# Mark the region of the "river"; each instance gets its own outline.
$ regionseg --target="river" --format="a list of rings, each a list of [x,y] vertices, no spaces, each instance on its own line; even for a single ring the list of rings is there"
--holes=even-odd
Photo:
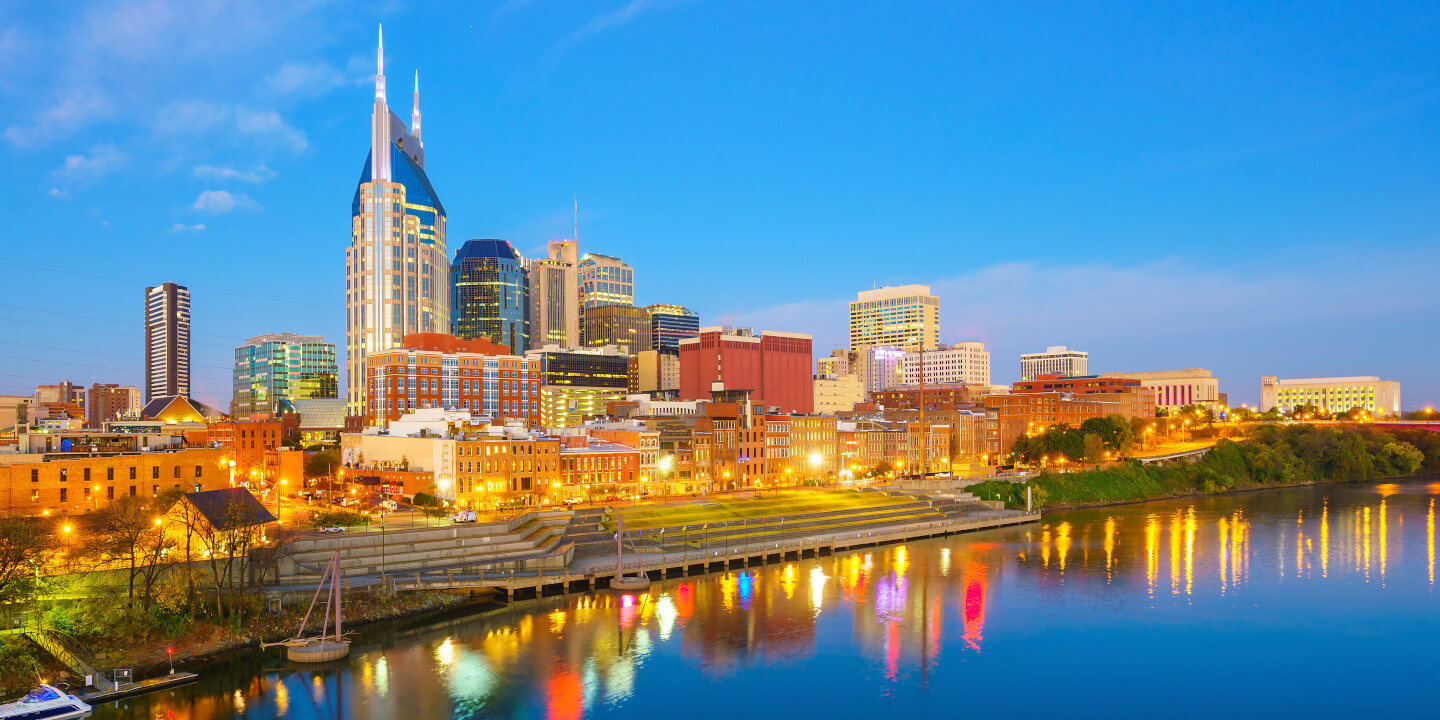
[[[275,650],[205,667],[199,684],[98,707],[93,718],[354,718],[358,719],[656,717],[950,717],[964,714],[1187,717],[1384,715],[1431,716],[1434,649],[1440,639],[1440,606],[1436,593],[1436,501],[1440,481],[1318,486],[1053,513],[1040,524],[881,547],[715,575],[664,581],[641,597],[602,593],[532,601],[483,615],[378,624],[364,629],[347,660],[323,670],[285,665]]]

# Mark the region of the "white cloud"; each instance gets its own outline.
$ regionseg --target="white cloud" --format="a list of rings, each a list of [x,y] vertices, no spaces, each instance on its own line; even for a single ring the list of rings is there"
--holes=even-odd
[[[308,147],[308,140],[304,132],[286,124],[276,111],[251,111],[241,108],[236,109],[236,127],[240,132],[250,134],[270,137],[299,153]]]
[[[582,27],[574,34],[573,38],[577,39],[596,34],[629,23],[649,11],[673,4],[670,0],[630,0],[626,5],[614,11],[595,17]]]
[[[277,173],[264,165],[260,165],[251,170],[239,170],[228,167],[201,165],[194,168],[192,173],[195,178],[214,180],[233,180],[242,182],[259,183],[267,181],[276,177]]]
[[[110,114],[112,105],[106,96],[89,87],[81,88],[59,98],[27,124],[8,126],[4,134],[7,141],[18,147],[33,147],[41,145],[55,138]]]
[[[55,187],[48,190],[48,195],[53,198],[64,200],[68,200],[70,196],[70,192],[68,188],[61,188]]]
[[[229,107],[201,100],[186,100],[169,103],[153,118],[152,123],[156,130],[164,135],[198,134],[220,129],[232,115]]]
[[[200,193],[192,206],[192,210],[213,214],[222,214],[237,210],[257,212],[262,208],[243,192],[232,192],[224,190],[207,190]]]
[[[317,97],[349,82],[347,76],[328,62],[321,61],[310,63],[286,63],[264,79],[263,86],[276,95],[296,95],[308,97]]]
[[[56,176],[74,182],[92,182],[123,167],[129,158],[113,144],[101,144],[93,147],[90,154],[77,154],[67,155],[62,166],[53,172]]]
[[[180,223],[175,223],[168,231],[172,233],[191,232],[197,232],[205,230],[205,224],[199,224],[187,225]]]

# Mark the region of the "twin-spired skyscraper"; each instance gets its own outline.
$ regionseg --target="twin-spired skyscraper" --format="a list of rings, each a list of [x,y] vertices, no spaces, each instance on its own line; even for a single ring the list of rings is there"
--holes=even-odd
[[[409,128],[389,109],[386,99],[382,32],[377,48],[377,68],[371,124],[371,147],[352,202],[352,238],[346,253],[346,315],[347,413],[354,415],[364,414],[366,390],[364,359],[367,352],[399,347],[405,335],[420,332],[448,333],[451,327],[449,264],[446,245],[446,213],[426,174],[419,105],[418,72],[415,79],[413,112]]]

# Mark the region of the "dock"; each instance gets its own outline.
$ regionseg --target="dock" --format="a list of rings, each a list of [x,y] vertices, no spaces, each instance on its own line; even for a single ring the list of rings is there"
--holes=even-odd
[[[81,699],[89,704],[94,705],[105,703],[124,698],[147,693],[167,688],[175,687],[195,682],[199,677],[196,673],[188,672],[175,672],[175,673],[116,686],[108,690],[98,690],[94,692],[80,695]]]

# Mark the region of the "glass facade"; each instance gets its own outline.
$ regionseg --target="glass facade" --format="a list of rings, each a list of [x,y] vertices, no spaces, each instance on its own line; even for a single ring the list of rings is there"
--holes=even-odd
[[[302,336],[286,333],[254,337],[236,349],[234,354],[232,416],[241,417],[259,413],[273,414],[292,409],[294,399],[336,398],[338,392],[335,344],[325,342],[322,336]]]
[[[627,305],[612,304],[591,307],[584,309],[585,347],[601,347],[607,345],[622,345],[631,355],[651,349],[650,318],[645,309]]]
[[[468,240],[456,254],[451,266],[452,296],[451,300],[452,334],[463,339],[485,337],[498,344],[507,346],[513,354],[522,354],[529,349],[529,280],[519,255],[509,243],[502,239]]]
[[[682,306],[663,304],[654,304],[645,308],[649,318],[650,348],[665,354],[679,355],[679,343],[682,339],[698,337],[699,331],[699,321],[698,314]]]
[[[585,387],[628,389],[628,359],[624,355],[593,352],[531,352],[528,357],[541,359],[542,385],[580,386]]]

